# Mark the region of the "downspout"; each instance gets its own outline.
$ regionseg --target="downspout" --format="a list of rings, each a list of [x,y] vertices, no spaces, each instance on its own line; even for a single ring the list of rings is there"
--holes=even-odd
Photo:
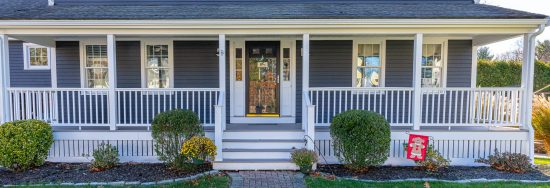
[[[529,109],[528,107],[528,112],[525,117],[530,121],[526,121],[529,134],[529,156],[531,160],[531,163],[534,164],[534,141],[535,133],[534,129],[532,125],[532,115],[533,109],[532,111],[533,95],[535,93],[532,93],[534,81],[534,75],[533,75],[533,79],[532,81],[530,80],[528,84],[530,89],[528,93],[526,93],[528,97],[527,98],[527,103],[531,103]],[[534,53],[535,49],[533,44],[530,42],[536,40],[536,37],[543,33],[545,29],[546,26],[550,25],[550,17],[548,17],[546,23],[542,24],[539,25],[538,31],[535,32],[530,35],[528,44],[530,45],[528,49],[529,49],[529,53],[525,53],[523,54],[528,56],[527,60],[530,62],[534,62],[530,66],[530,68],[534,69],[535,60]],[[530,71],[527,73],[535,72],[533,71],[528,70]]]

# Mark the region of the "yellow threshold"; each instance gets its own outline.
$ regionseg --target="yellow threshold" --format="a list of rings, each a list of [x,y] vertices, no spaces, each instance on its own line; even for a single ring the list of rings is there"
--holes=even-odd
[[[280,117],[280,114],[248,114],[245,116],[250,117]]]

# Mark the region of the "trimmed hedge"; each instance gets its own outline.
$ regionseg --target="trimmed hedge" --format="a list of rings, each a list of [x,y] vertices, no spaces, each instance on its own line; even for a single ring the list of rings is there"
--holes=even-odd
[[[42,165],[45,161],[47,157],[48,151],[53,143],[53,134],[51,126],[46,122],[38,120],[24,120],[20,121],[8,122],[0,126],[0,165],[14,171],[24,171],[34,167]]]
[[[368,169],[368,167],[382,165],[387,159],[389,154],[391,138],[390,135],[390,125],[383,116],[377,113],[364,110],[349,110],[335,116],[331,125],[330,126],[330,132],[333,138],[335,148],[338,148],[336,154],[341,162],[354,171],[363,171]]]
[[[521,85],[522,65],[521,63],[515,62],[498,61],[480,60],[478,63],[477,85],[483,87],[500,87],[519,86]],[[536,61],[535,66],[535,76],[534,91],[538,90],[550,84],[550,63],[545,63],[540,61]]]

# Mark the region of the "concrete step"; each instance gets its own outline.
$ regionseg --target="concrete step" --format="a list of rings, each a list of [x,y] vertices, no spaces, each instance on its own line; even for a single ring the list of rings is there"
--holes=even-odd
[[[222,161],[213,163],[213,168],[217,170],[298,170],[299,168],[293,163],[288,159],[225,159]]]
[[[304,140],[298,139],[223,139],[223,148],[226,149],[283,149],[304,148],[305,144]]]
[[[276,160],[284,159],[289,160],[291,155],[292,149],[224,149],[222,150],[223,154],[223,160],[230,159],[278,159]]]

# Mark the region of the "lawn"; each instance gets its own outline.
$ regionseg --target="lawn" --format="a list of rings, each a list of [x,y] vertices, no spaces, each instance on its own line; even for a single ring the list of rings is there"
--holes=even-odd
[[[540,165],[549,165],[550,163],[550,158],[537,158],[539,157],[535,158],[535,164]]]
[[[364,182],[349,180],[327,180],[322,178],[316,177],[306,177],[306,183],[308,187],[317,188],[353,188],[357,187],[366,188],[402,188],[422,188],[426,187],[435,188],[443,187],[445,188],[449,187],[456,188],[493,188],[491,187],[499,188],[503,187],[510,188],[537,188],[550,187],[550,183],[530,184],[514,182],[503,182],[481,183],[456,183],[434,182],[388,182],[375,183],[369,182]]]

